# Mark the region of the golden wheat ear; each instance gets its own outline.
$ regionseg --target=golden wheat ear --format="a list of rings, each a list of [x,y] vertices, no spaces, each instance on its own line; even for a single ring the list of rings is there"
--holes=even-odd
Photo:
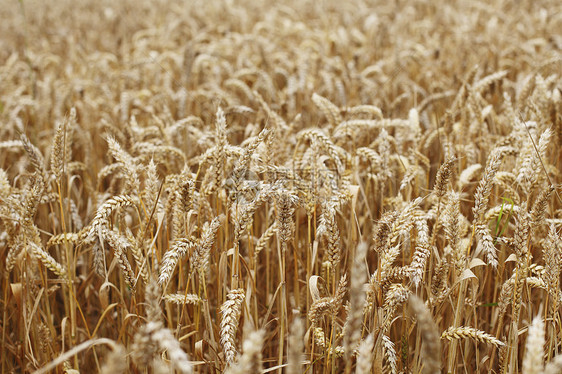
[[[417,319],[417,328],[421,331],[422,341],[421,353],[422,359],[422,372],[425,374],[436,374],[441,372],[441,346],[437,326],[429,310],[423,301],[417,295],[411,294],[409,298],[408,306],[412,314]]]
[[[245,298],[245,293],[243,289],[234,289],[228,292],[226,301],[222,304],[221,309],[222,318],[221,319],[220,340],[225,355],[225,359],[228,365],[234,364],[237,355],[236,342],[236,335],[239,325],[239,320],[242,309],[242,304]]]
[[[544,366],[544,356],[545,334],[545,325],[540,312],[534,318],[528,329],[528,334],[525,354],[523,359],[522,368],[523,374],[542,374]]]

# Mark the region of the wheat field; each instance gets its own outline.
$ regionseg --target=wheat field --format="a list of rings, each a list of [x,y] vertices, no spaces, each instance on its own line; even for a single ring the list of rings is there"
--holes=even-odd
[[[1,373],[327,373],[562,373],[561,267],[562,183],[562,3],[555,1],[344,1],[180,0],[69,1],[4,0],[0,9],[0,251]]]

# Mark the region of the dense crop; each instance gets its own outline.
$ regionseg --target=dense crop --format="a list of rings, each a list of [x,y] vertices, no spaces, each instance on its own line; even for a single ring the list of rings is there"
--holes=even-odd
[[[206,373],[440,373],[562,373],[560,301],[562,201],[560,197],[562,128],[562,5],[557,1],[428,2],[326,1],[59,1],[3,1],[0,42],[0,260],[1,372]]]

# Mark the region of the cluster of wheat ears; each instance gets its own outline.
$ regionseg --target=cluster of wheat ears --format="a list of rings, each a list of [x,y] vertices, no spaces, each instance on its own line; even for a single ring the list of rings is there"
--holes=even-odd
[[[562,373],[561,266],[562,40],[562,4],[557,1],[305,1],[274,2],[242,0],[190,1],[13,1],[3,1],[0,46],[0,257],[1,373],[173,373],[510,373]]]

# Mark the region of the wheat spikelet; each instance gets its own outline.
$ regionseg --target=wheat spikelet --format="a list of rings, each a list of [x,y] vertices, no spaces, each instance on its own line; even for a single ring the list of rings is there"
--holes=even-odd
[[[184,374],[189,374],[193,372],[191,363],[186,353],[182,350],[178,341],[174,337],[170,330],[162,327],[159,323],[149,322],[146,326],[147,333],[150,334],[151,339],[156,342],[160,350],[166,351],[170,361],[174,368]]]
[[[10,194],[11,190],[10,181],[9,182],[8,176],[5,170],[1,168],[0,169],[0,196],[3,197],[8,197]]]
[[[119,344],[116,344],[111,352],[106,355],[105,361],[103,365],[100,370],[100,374],[118,374],[125,373],[128,369],[127,357],[127,353],[126,348]]]
[[[505,344],[491,335],[480,330],[470,327],[461,326],[459,327],[451,327],[444,331],[441,335],[441,339],[446,339],[450,341],[456,339],[469,338],[479,342],[491,344],[495,345],[496,347],[500,347]]]
[[[358,156],[368,161],[369,163],[370,168],[375,169],[379,168],[382,162],[381,158],[377,152],[369,148],[363,147],[359,148],[358,148],[356,152]]]
[[[406,205],[406,206],[394,221],[390,232],[388,242],[391,247],[381,253],[381,269],[383,274],[389,272],[394,262],[400,253],[400,246],[399,239],[402,237],[408,238],[410,231],[415,225],[415,218],[419,213],[418,206],[423,199],[418,198]],[[420,259],[424,259],[422,255]]]
[[[519,87],[517,98],[517,103],[519,108],[522,108],[526,99],[530,95],[534,88],[535,84],[535,75],[533,74],[529,74],[524,80],[523,84],[519,85],[518,89]]]
[[[551,196],[555,189],[553,186],[548,186],[542,190],[537,198],[534,203],[533,207],[531,211],[530,216],[532,222],[530,227],[533,229],[537,228],[544,220],[546,213],[548,203]]]
[[[373,105],[357,105],[347,110],[347,114],[352,117],[354,117],[360,114],[367,114],[380,120],[384,119],[381,109]]]
[[[498,264],[497,255],[497,250],[494,243],[489,227],[485,224],[478,224],[476,227],[476,232],[480,241],[481,248],[485,255],[486,255],[487,263],[493,267],[496,268]]]
[[[233,171],[232,175],[239,175],[245,171],[249,168],[252,157],[259,145],[267,141],[270,136],[272,136],[272,130],[266,127],[264,127],[256,137],[250,138],[248,143],[243,152],[242,157],[238,159]]]
[[[557,231],[555,225],[551,224],[547,237],[543,245],[543,255],[545,263],[544,275],[541,277],[545,280],[546,287],[549,293],[551,302],[549,304],[548,313],[551,318],[558,310],[559,300],[559,284],[560,282],[559,278],[562,267],[562,256],[560,253],[560,236]]]
[[[496,72],[489,75],[473,83],[471,87],[473,91],[480,93],[485,90],[488,86],[497,81],[501,80],[508,74],[508,70],[502,70],[497,72]]]
[[[97,236],[105,230],[109,225],[109,218],[114,211],[121,208],[129,206],[134,206],[136,203],[136,198],[129,195],[118,195],[120,196],[115,196],[109,199],[99,207],[94,218],[90,224],[88,229],[88,233],[86,238],[88,242],[94,242]]]
[[[477,173],[482,169],[482,165],[480,164],[473,164],[463,170],[459,176],[458,180],[458,184],[460,188],[463,188],[469,184]]]
[[[418,287],[422,279],[425,265],[431,253],[432,248],[429,242],[428,232],[429,232],[427,221],[419,216],[414,219],[417,232],[417,236],[416,249],[413,255],[410,267],[410,276],[414,285]]]
[[[35,178],[35,182],[33,186],[27,193],[23,202],[21,206],[21,222],[24,227],[28,228],[33,226],[33,220],[35,215],[37,211],[38,206],[44,193],[44,186],[43,181],[39,178]]]
[[[311,321],[313,326],[315,326],[319,324],[322,317],[327,314],[335,315],[339,311],[343,304],[343,300],[346,292],[347,286],[347,277],[345,274],[339,281],[337,286],[336,291],[333,297],[327,297],[317,298],[313,296],[314,300],[309,310],[308,315],[309,320]]]
[[[347,292],[348,285],[347,274],[345,274],[339,279],[333,299],[333,304],[334,304],[336,308],[336,312],[339,311],[344,304],[344,299]]]
[[[128,92],[122,92],[120,96],[119,106],[120,112],[120,119],[123,124],[127,123],[129,118],[130,104],[131,100],[130,95]]]
[[[411,295],[409,298],[409,307],[412,314],[416,315],[418,328],[421,332],[423,343],[421,350],[424,361],[422,372],[425,373],[440,373],[440,357],[441,353],[439,337],[437,327],[429,311],[421,299],[415,295]]]
[[[548,127],[541,135],[535,149],[534,147],[533,150],[531,164],[531,170],[535,171],[542,170],[543,160],[545,160],[547,155],[546,154],[547,150],[550,140],[553,135],[553,131]],[[532,176],[531,183],[538,183],[541,179],[545,177],[544,172],[532,172],[531,175]]]
[[[375,251],[380,253],[384,251],[388,246],[388,240],[390,236],[394,222],[396,221],[399,216],[399,213],[395,211],[385,212],[376,224],[374,228],[374,233],[373,238]]]
[[[267,244],[276,232],[277,230],[277,221],[276,221],[268,227],[258,240],[256,244],[255,251],[255,257],[257,257],[262,250],[266,248]]]
[[[558,355],[552,359],[545,367],[543,373],[544,374],[558,374],[562,373],[562,355]]]
[[[47,247],[55,245],[59,245],[64,243],[67,242],[75,244],[79,242],[81,238],[80,233],[64,233],[62,234],[56,235],[51,237],[47,243]]]
[[[369,334],[361,343],[357,349],[358,353],[357,364],[355,372],[357,374],[366,374],[371,373],[373,354],[374,340],[373,335]]]
[[[236,90],[244,94],[245,98],[252,103],[255,99],[255,97],[252,91],[252,90],[246,83],[239,79],[234,78],[230,78],[224,82],[224,86],[231,89]]]
[[[24,148],[27,153],[31,163],[35,170],[44,182],[48,181],[47,172],[45,168],[45,163],[44,158],[41,152],[37,147],[33,145],[29,139],[25,134],[21,134],[20,138],[22,144]]]
[[[519,261],[517,266],[521,269],[525,270],[528,265],[526,259],[528,252],[528,246],[530,226],[531,222],[530,221],[527,213],[525,207],[522,207],[516,220],[516,229],[514,235],[513,241],[513,245],[514,251]]]
[[[130,286],[133,291],[135,290],[136,281],[136,277],[134,272],[127,257],[127,252],[131,251],[132,244],[125,237],[121,235],[117,232],[113,230],[104,230],[103,234],[109,245],[114,251],[115,256],[117,259],[125,278],[126,283]]]
[[[137,165],[133,157],[124,150],[116,139],[112,136],[108,136],[106,140],[108,144],[109,150],[112,156],[117,160],[124,172],[127,182],[125,192],[129,193],[135,190],[140,186],[140,182],[137,169]]]
[[[538,374],[543,373],[544,361],[543,361],[545,338],[545,332],[544,323],[539,314],[533,320],[529,328],[525,355],[522,364],[522,372],[526,374]]]
[[[262,362],[262,356],[261,352],[264,338],[264,331],[258,330],[250,333],[243,343],[243,353],[235,364],[227,368],[225,373],[230,374],[263,373]]]
[[[163,299],[169,302],[180,305],[187,304],[198,304],[202,302],[201,298],[198,296],[194,294],[177,293],[175,294],[167,294],[163,296]]]
[[[503,374],[506,373],[508,360],[508,351],[509,347],[508,345],[504,345],[499,348],[498,358],[498,362],[499,372]]]
[[[308,317],[311,322],[313,326],[320,324],[320,318],[326,314],[333,313],[335,307],[333,303],[333,298],[329,297],[323,297],[313,302],[308,313]]]
[[[218,159],[217,159],[220,169],[224,165],[226,149],[228,145],[227,132],[227,127],[226,118],[224,112],[220,106],[219,106],[216,113],[215,130],[217,138],[217,147]]]
[[[338,175],[343,171],[343,164],[340,157],[340,151],[332,141],[321,130],[317,129],[308,129],[299,133],[297,136],[300,139],[309,139],[313,144],[313,146],[324,149],[332,159],[335,164]]]
[[[70,214],[74,228],[78,230],[82,230],[83,226],[83,222],[78,209],[75,202],[71,199],[65,198],[63,202],[67,206],[68,206],[70,210]]]
[[[383,330],[386,330],[389,326],[391,321],[398,306],[406,301],[411,296],[411,291],[406,287],[400,284],[392,284],[389,288],[385,295],[384,310],[385,319],[383,325]]]
[[[325,237],[327,242],[327,253],[328,261],[330,262],[332,271],[332,277],[335,273],[337,264],[339,263],[341,256],[341,248],[339,236],[339,232],[336,220],[336,210],[334,204],[330,202],[326,202],[322,204],[323,209],[317,229],[316,235],[319,241],[320,237]]]
[[[400,213],[393,225],[389,239],[391,245],[396,244],[401,236],[406,236],[409,232],[415,225],[415,221],[414,219],[417,213],[416,211],[421,203],[423,199],[421,198],[416,198],[416,199],[407,204],[403,210]],[[389,259],[385,262],[390,264],[394,261]]]
[[[185,226],[184,221],[185,215],[192,207],[192,201],[194,193],[194,183],[189,177],[185,169],[174,185],[172,189],[173,198],[168,201],[171,206],[171,219],[172,233],[171,238],[174,240],[185,236]]]
[[[157,172],[157,168],[153,158],[151,158],[146,170],[146,174],[145,185],[142,195],[143,200],[145,205],[151,209],[156,206],[158,194],[159,186],[159,178]]]
[[[441,166],[437,174],[435,183],[434,188],[434,192],[437,197],[441,198],[445,195],[447,186],[446,186],[450,179],[453,166],[456,160],[454,157],[449,157]]]
[[[155,158],[160,161],[167,162],[173,162],[169,160],[175,159],[179,164],[184,164],[187,160],[185,155],[183,151],[178,148],[173,146],[159,145],[155,145],[151,143],[147,142],[138,142],[133,145],[132,151],[136,154],[138,154],[140,159],[148,158],[150,155],[150,158]]]
[[[152,273],[145,285],[145,291],[144,296],[146,305],[145,310],[146,315],[148,321],[155,322],[163,322],[162,312],[160,304],[162,293]]]
[[[221,318],[220,340],[225,355],[225,359],[228,365],[234,363],[237,353],[235,340],[243,301],[245,297],[244,289],[234,289],[228,292],[226,301],[221,305],[221,310],[222,320]]]
[[[13,241],[15,242],[8,245],[8,253],[5,260],[5,271],[4,276],[7,278],[15,266],[18,256],[21,252],[24,247],[24,244],[18,241]]]
[[[217,232],[221,222],[224,218],[224,214],[220,216],[216,217],[209,223],[205,223],[201,237],[199,245],[197,245],[194,252],[192,256],[192,267],[199,270],[200,274],[204,274],[208,271],[209,265],[209,261],[211,250],[216,238]]]
[[[31,251],[35,257],[41,261],[47,268],[57,275],[62,278],[67,278],[67,273],[64,267],[60,264],[46,251],[40,246],[33,242],[29,242],[28,245],[30,247]]]
[[[484,221],[489,222],[495,220],[497,220],[499,216],[505,212],[506,208],[506,206],[509,210],[509,212],[516,214],[520,214],[521,210],[521,206],[517,205],[510,205],[505,204],[501,205],[498,205],[494,207],[489,209],[486,213],[484,217]]]
[[[169,281],[172,276],[176,266],[179,260],[187,255],[192,250],[198,245],[198,240],[192,237],[190,238],[182,238],[174,242],[172,246],[165,254],[162,260],[160,267],[160,272],[158,282],[161,286],[165,287]]]
[[[384,353],[389,365],[390,365],[391,373],[394,374],[398,373],[397,366],[397,359],[395,347],[394,343],[393,343],[387,335],[383,335],[382,337]]]
[[[65,149],[64,141],[66,128],[64,122],[58,124],[53,140],[53,144],[51,156],[51,171],[57,180],[60,180],[63,170],[65,157],[64,153]]]
[[[501,164],[502,154],[500,149],[496,147],[492,152],[488,159],[486,167],[484,171],[484,175],[480,181],[475,194],[475,204],[473,210],[473,214],[479,224],[482,217],[481,216],[486,212],[489,198],[493,184],[493,180]]]
[[[294,206],[298,200],[297,196],[291,194],[285,190],[281,190],[276,195],[275,199],[277,207],[277,218],[276,222],[278,228],[277,232],[284,249],[286,248],[286,243],[292,238],[295,227],[293,220]]]
[[[125,236],[128,245],[128,249],[132,255],[136,266],[140,274],[145,282],[147,282],[149,277],[148,270],[148,265],[145,257],[143,253],[142,248],[138,245],[142,245],[137,238],[136,239],[131,230],[127,227],[125,231]]]
[[[287,374],[298,374],[302,373],[302,368],[303,354],[305,353],[304,346],[304,324],[302,320],[298,317],[293,320],[291,326],[289,340],[288,350],[287,365]]]
[[[19,148],[24,146],[24,144],[23,140],[7,140],[9,141],[4,141],[0,142],[0,148]]]
[[[312,96],[312,100],[316,106],[320,109],[327,119],[331,128],[335,128],[338,124],[342,122],[342,119],[340,113],[339,108],[327,99],[315,93]]]
[[[326,348],[327,343],[325,334],[322,328],[321,327],[317,327],[313,329],[314,338],[317,345],[323,348]],[[336,358],[343,357],[345,352],[343,346],[337,346],[333,347],[328,350],[327,353],[336,357]]]
[[[459,217],[461,217],[460,206],[460,194],[455,192],[448,193],[447,203],[445,207],[444,218],[444,225],[445,235],[453,251],[454,252],[458,252],[459,248],[458,247],[460,240],[460,226]]]
[[[362,333],[363,311],[365,303],[365,297],[364,286],[367,280],[364,267],[367,250],[367,244],[362,241],[357,247],[351,273],[350,301],[350,305],[346,322],[346,332],[344,336],[344,346],[346,353],[346,360],[350,360],[351,354],[356,348],[361,338]]]

